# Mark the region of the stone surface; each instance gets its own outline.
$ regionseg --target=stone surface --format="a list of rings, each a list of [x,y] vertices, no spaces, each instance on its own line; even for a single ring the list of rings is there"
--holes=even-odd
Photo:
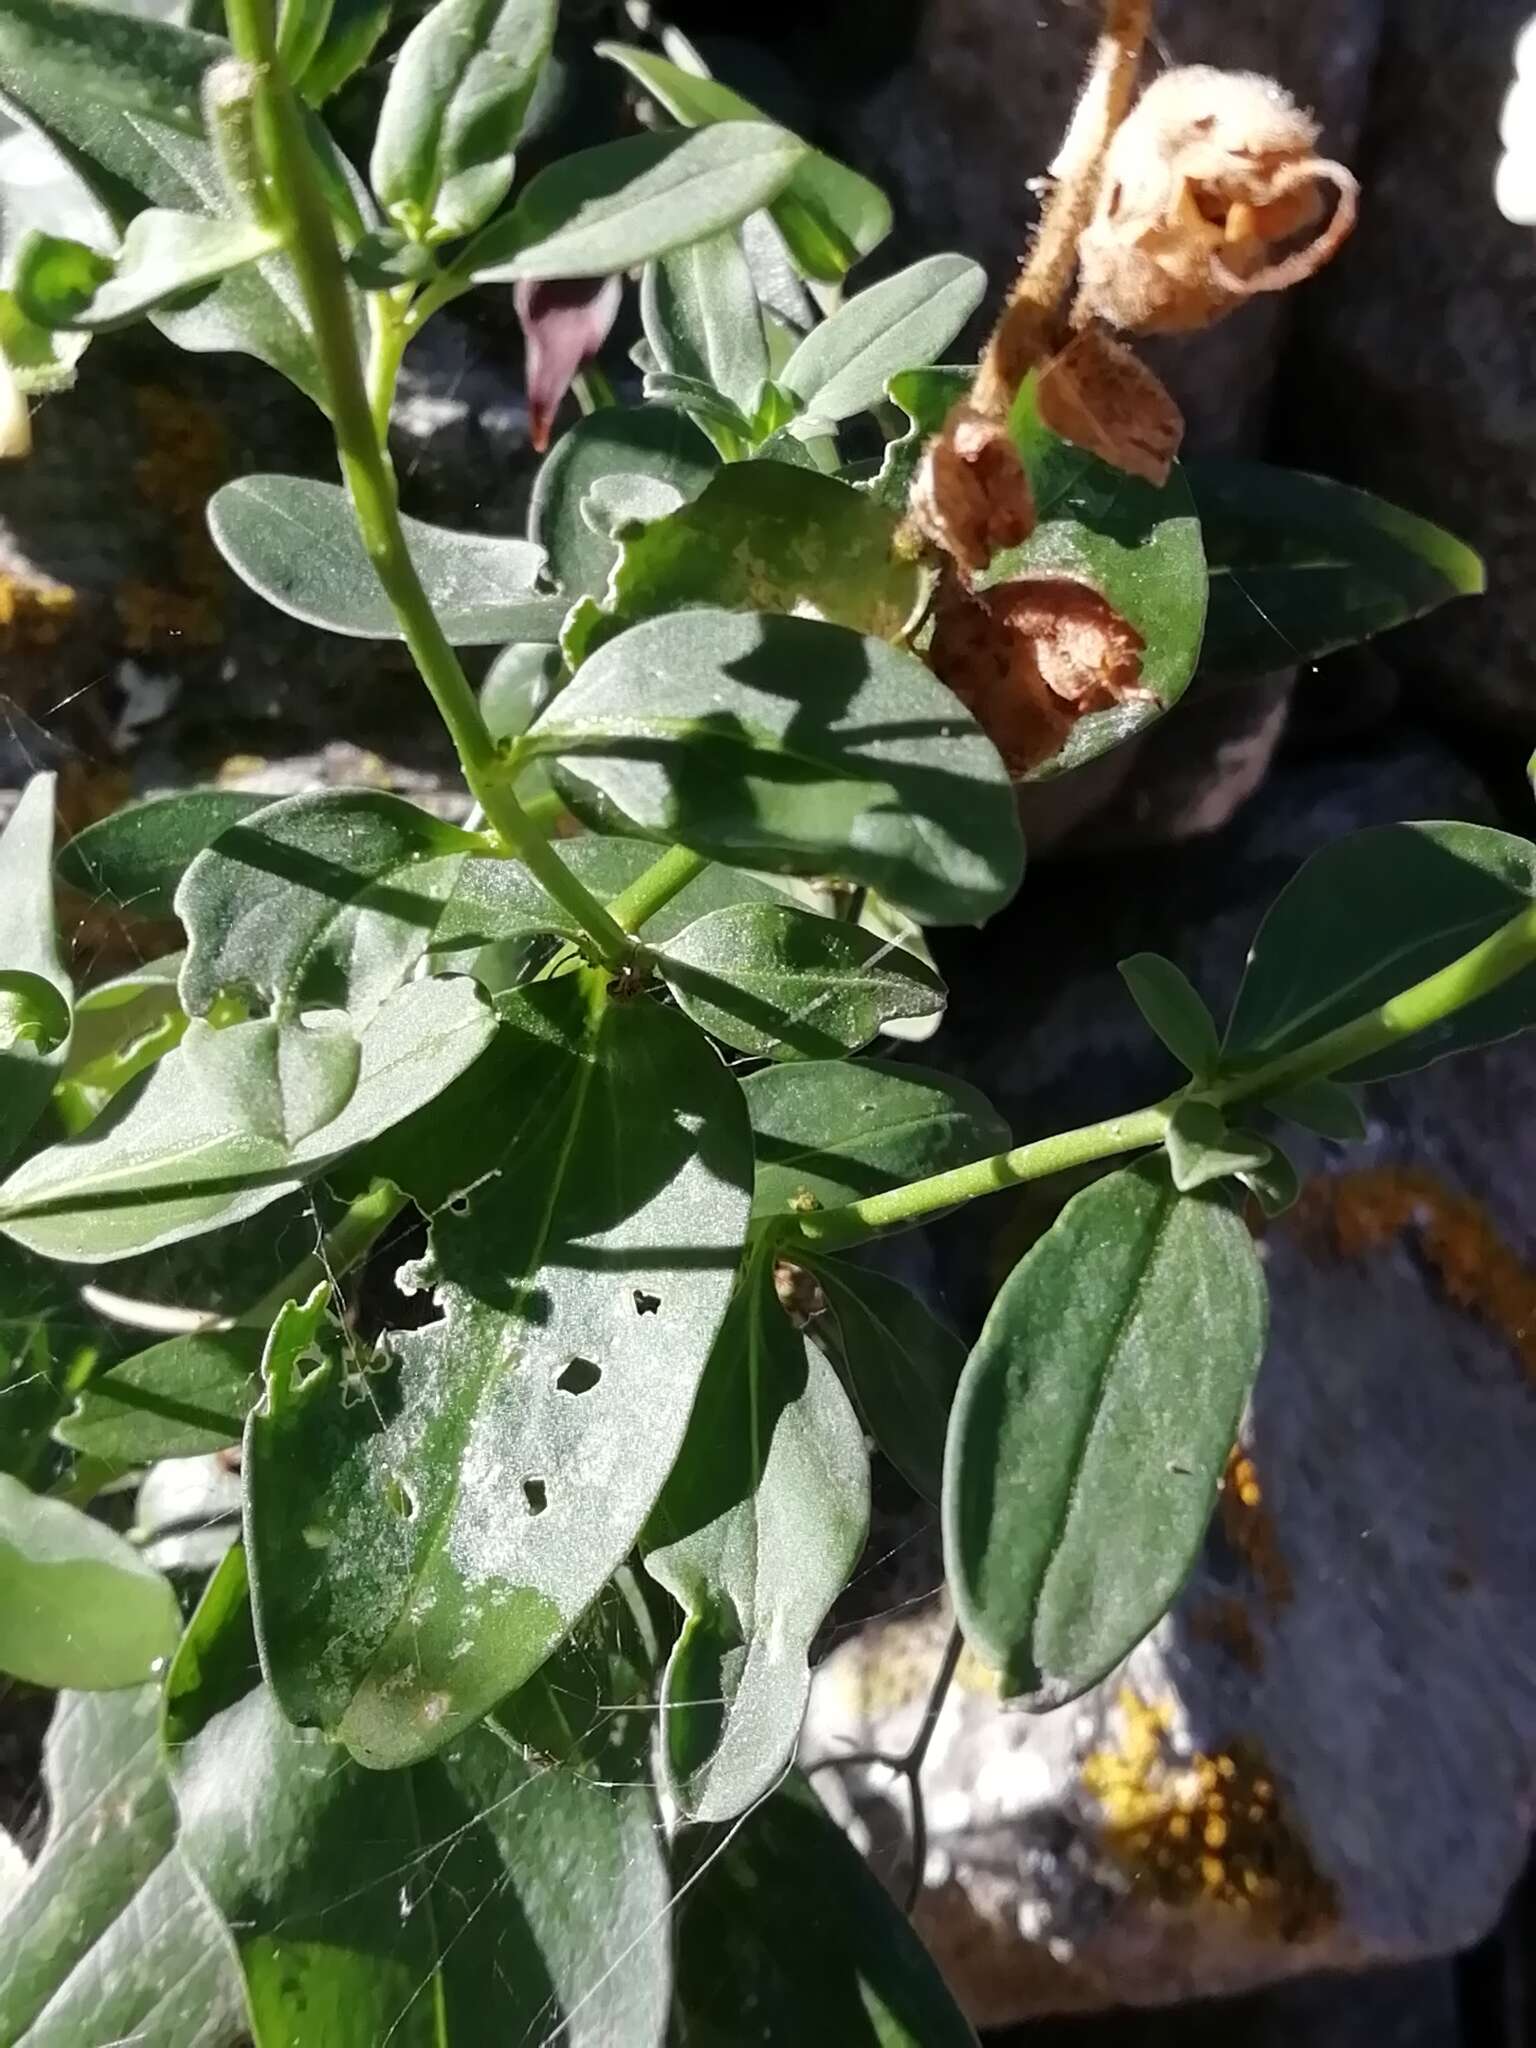
[[[1213,1995],[1309,1972],[1424,1960],[1470,1944],[1492,1926],[1525,1858],[1536,1793],[1536,1537],[1526,1507],[1536,1442],[1536,1216],[1531,1193],[1536,1110],[1529,1045],[1516,1042],[1368,1091],[1369,1140],[1351,1149],[1308,1140],[1289,1147],[1307,1183],[1302,1203],[1261,1239],[1273,1292],[1272,1338],[1233,1468],[1201,1562],[1170,1616],[1116,1676],[1079,1703],[1038,1719],[1000,1708],[981,1669],[968,1662],[941,1718],[925,1778],[930,1847],[918,1920],[976,2016],[992,2024],[1047,2011]],[[1362,823],[1485,812],[1480,788],[1453,759],[1427,743],[1288,766],[1218,839],[1123,861],[1038,870],[1016,907],[982,933],[938,948],[957,1000],[930,1056],[981,1084],[1027,1138],[1154,1098],[1175,1078],[1115,975],[1114,960],[1137,946],[1168,952],[1218,1008],[1230,996],[1259,915],[1305,854]],[[945,1635],[934,1520],[885,1510],[858,1593],[864,1618],[817,1672],[806,1754],[899,1746],[913,1728]],[[1051,1182],[891,1247],[965,1330],[1068,1191]],[[845,1774],[860,1828],[891,1865],[904,1860],[905,1814],[879,1769]]]

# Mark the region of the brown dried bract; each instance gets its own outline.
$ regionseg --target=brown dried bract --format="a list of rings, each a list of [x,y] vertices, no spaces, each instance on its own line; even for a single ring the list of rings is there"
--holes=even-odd
[[[926,450],[909,494],[909,518],[918,533],[971,575],[985,569],[996,551],[1024,543],[1035,528],[1035,509],[1032,491],[1018,452],[1004,421],[984,416],[963,403],[954,408]]]
[[[1188,331],[1209,325],[1259,293],[1284,289],[1313,275],[1332,255],[1354,226],[1358,186],[1346,167],[1314,155],[1318,127],[1275,82],[1253,75],[1190,67],[1169,72],[1149,87],[1111,142],[1096,212],[1080,243],[1080,287],[1075,319],[1099,318],[1120,329],[1143,333]],[[1310,240],[1290,247],[1325,218],[1324,191],[1331,185],[1337,196],[1331,218]]]
[[[933,670],[969,708],[997,747],[1014,779],[1020,779],[1059,752],[1078,717],[1128,702],[1157,700],[1140,684],[1144,640],[1097,590],[1066,578],[1038,578],[1003,584],[983,593],[970,593],[955,578],[944,578],[935,604],[935,630],[929,657]]]
[[[1161,381],[1130,350],[1093,325],[1082,331],[1041,369],[1035,392],[1041,419],[1053,432],[1120,469],[1162,487],[1166,482],[1184,434],[1184,417]]]

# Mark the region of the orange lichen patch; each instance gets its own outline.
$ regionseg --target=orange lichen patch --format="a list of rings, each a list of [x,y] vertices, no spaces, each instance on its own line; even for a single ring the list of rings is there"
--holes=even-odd
[[[0,572],[0,652],[9,653],[42,649],[56,645],[67,628],[78,601],[75,589],[46,577],[10,572]]]
[[[1032,489],[1017,448],[1005,423],[962,403],[954,407],[924,453],[909,494],[909,523],[921,538],[950,558],[965,576],[984,570],[997,551],[1024,544],[1034,530],[1036,515]]]
[[[1263,1644],[1243,1603],[1235,1597],[1219,1597],[1200,1602],[1188,1615],[1187,1625],[1193,1635],[1220,1648],[1245,1670],[1256,1675],[1263,1671],[1265,1659]]]
[[[1094,325],[1081,332],[1043,367],[1035,389],[1040,419],[1056,434],[1120,469],[1161,487],[1166,483],[1183,437],[1184,420],[1175,402],[1156,375],[1129,350]]]
[[[1265,1504],[1262,1487],[1253,1458],[1238,1445],[1230,1452],[1218,1500],[1223,1535],[1256,1577],[1271,1612],[1288,1604],[1294,1596],[1294,1583],[1279,1544],[1273,1516]]]
[[[1220,1752],[1179,1755],[1171,1739],[1172,1711],[1168,1705],[1151,1705],[1132,1689],[1123,1687],[1118,1697],[1119,1733],[1115,1744],[1091,1753],[1080,1766],[1081,1785],[1100,1808],[1102,1844],[1137,1884],[1171,1907],[1212,1907],[1239,1914],[1285,1941],[1306,1942],[1338,1917],[1338,1899],[1332,1883],[1319,1871],[1302,1836],[1284,1813],[1273,1775],[1256,1743],[1236,1740]]]
[[[928,656],[932,669],[972,711],[1017,780],[1058,752],[1079,716],[1152,696],[1140,687],[1143,638],[1096,590],[1066,578],[1037,578],[999,585],[984,593],[969,593],[952,576],[942,579],[935,603],[935,629]]]
[[[214,411],[200,402],[160,386],[143,386],[132,394],[147,450],[134,467],[134,482],[142,500],[166,521],[172,534],[174,575],[162,583],[131,579],[120,586],[113,599],[125,648],[140,653],[173,645],[212,647],[221,642],[228,574],[207,532],[204,513],[208,499],[229,474],[225,433]]]
[[[1320,1177],[1308,1183],[1288,1221],[1315,1245],[1356,1260],[1405,1236],[1413,1241],[1451,1301],[1495,1328],[1511,1344],[1527,1376],[1536,1383],[1536,1272],[1504,1241],[1484,1205],[1450,1188],[1426,1169],[1386,1167]]]

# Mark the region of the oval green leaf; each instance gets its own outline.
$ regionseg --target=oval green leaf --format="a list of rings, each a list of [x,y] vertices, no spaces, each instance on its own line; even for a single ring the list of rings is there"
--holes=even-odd
[[[947,349],[980,303],[986,288],[986,272],[972,259],[955,253],[929,257],[856,295],[807,335],[778,374],[778,381],[797,396],[816,419],[837,421],[876,405],[884,397],[887,381],[901,371],[931,363]]]
[[[667,512],[698,495],[718,468],[718,456],[696,426],[683,414],[660,407],[610,408],[601,409],[578,422],[558,443],[539,470],[529,507],[529,537],[547,552],[551,574],[570,600],[581,594],[602,595],[619,552],[606,521],[594,515],[593,494],[614,479],[645,479],[672,495],[663,505]]]
[[[767,345],[752,275],[737,231],[729,230],[679,248],[646,268],[640,293],[643,328],[660,371],[702,381],[744,411],[752,407],[769,372]]]
[[[1041,1711],[1071,1700],[1115,1668],[1162,1615],[1194,1562],[1264,1345],[1267,1305],[1263,1274],[1246,1228],[1218,1196],[1177,1194],[1161,1159],[1115,1173],[1076,1196],[1003,1285],[961,1378],[946,1448],[943,1507],[946,1572],[967,1642],[1000,1676],[1004,1695]]]
[[[58,852],[57,871],[59,879],[95,900],[154,920],[174,917],[174,893],[190,861],[230,826],[273,802],[270,797],[255,793],[223,790],[192,790],[131,804],[79,832]]]
[[[83,243],[39,232],[29,235],[15,254],[14,286],[17,302],[26,316],[44,328],[95,332],[128,323],[163,305],[213,286],[229,273],[273,251],[277,239],[270,230],[248,221],[221,221],[201,215],[152,208],[134,216],[116,259],[104,257]]]
[[[1182,971],[1172,962],[1154,953],[1139,953],[1119,962],[1117,966],[1140,1012],[1152,1031],[1190,1074],[1200,1079],[1215,1073],[1220,1049],[1218,1031],[1206,1005]]]

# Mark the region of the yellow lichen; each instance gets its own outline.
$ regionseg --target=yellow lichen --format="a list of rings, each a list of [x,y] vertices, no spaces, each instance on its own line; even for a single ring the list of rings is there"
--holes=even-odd
[[[1536,1382],[1536,1273],[1501,1237],[1486,1207],[1471,1197],[1457,1192],[1424,1168],[1385,1167],[1316,1178],[1305,1187],[1292,1215],[1291,1222],[1315,1247],[1357,1260],[1407,1235],[1437,1276],[1448,1300],[1489,1324],[1510,1343],[1528,1376]]]
[[[1225,1538],[1250,1569],[1259,1584],[1270,1612],[1289,1604],[1294,1594],[1293,1580],[1281,1550],[1273,1517],[1265,1503],[1255,1459],[1239,1444],[1230,1452],[1220,1494],[1220,1520]]]
[[[61,639],[77,603],[76,590],[44,576],[25,575],[14,571],[0,572],[0,652],[11,653],[52,647]]]
[[[1256,1743],[1234,1740],[1219,1753],[1178,1753],[1172,1738],[1172,1706],[1150,1703],[1128,1686],[1119,1693],[1117,1741],[1086,1756],[1079,1770],[1082,1787],[1100,1809],[1102,1844],[1135,1883],[1169,1906],[1217,1908],[1242,1915],[1283,1940],[1303,1942],[1337,1917],[1338,1903],[1333,1885],[1316,1867],[1306,1843],[1283,1810],[1273,1775]]]
[[[205,519],[206,502],[229,472],[225,436],[216,414],[208,406],[161,386],[143,386],[132,394],[147,450],[134,466],[134,483],[143,502],[166,522],[172,538],[173,575],[161,582],[132,579],[119,586],[114,602],[125,648],[142,653],[170,645],[215,646],[221,641],[228,574],[208,534]]]

